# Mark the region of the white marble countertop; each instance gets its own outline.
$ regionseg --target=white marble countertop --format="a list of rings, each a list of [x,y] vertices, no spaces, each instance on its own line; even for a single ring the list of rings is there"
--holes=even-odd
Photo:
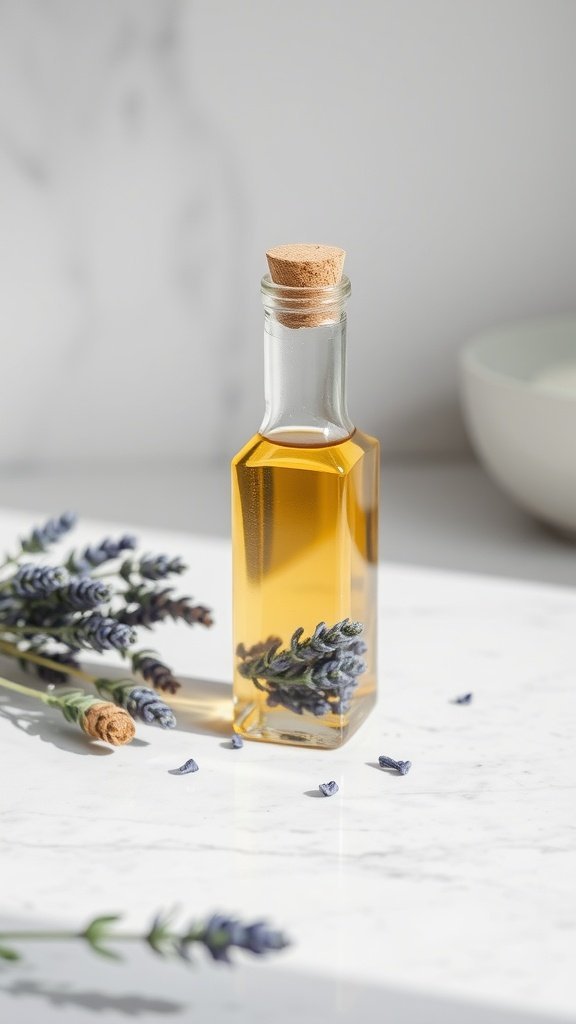
[[[193,971],[136,950],[122,966],[100,960],[75,946],[26,946],[23,964],[0,966],[0,1019],[8,1023],[105,1020],[235,1022],[399,1021],[414,1024],[573,1020],[576,1003],[574,960],[576,949],[576,769],[574,755],[576,632],[576,593],[564,588],[386,564],[381,565],[381,685],[379,707],[355,737],[336,753],[247,743],[241,751],[230,750],[229,547],[225,539],[141,530],[144,548],[182,554],[192,567],[181,588],[216,610],[216,625],[208,631],[168,625],[155,643],[185,678],[189,704],[179,708],[179,730],[166,733],[141,725],[136,743],[113,751],[89,743],[54,712],[39,710],[33,702],[0,692],[1,920],[15,927],[76,926],[97,913],[122,912],[129,926],[142,927],[157,908],[178,905],[195,916],[219,909],[250,919],[265,916],[292,936],[292,948],[262,963],[238,956],[236,969],[207,964],[201,954]],[[13,511],[0,513],[0,550],[33,519]],[[374,765],[381,753],[413,761],[410,775],[396,778]],[[308,792],[332,777],[341,789],[332,799],[312,799]],[[200,772],[178,779],[167,772],[192,756]],[[113,528],[85,522],[78,539],[94,539]],[[450,699],[466,690],[475,693],[471,706],[456,706]]]
[[[576,543],[540,525],[511,502],[487,476],[479,465],[471,460],[384,461],[381,471],[381,551],[390,562],[576,586]],[[7,509],[27,509],[54,514],[65,508],[74,508],[80,515],[150,527],[227,537],[230,532],[229,466],[221,462],[202,464],[188,460],[150,461],[100,464],[96,463],[22,464],[1,470],[1,504]]]

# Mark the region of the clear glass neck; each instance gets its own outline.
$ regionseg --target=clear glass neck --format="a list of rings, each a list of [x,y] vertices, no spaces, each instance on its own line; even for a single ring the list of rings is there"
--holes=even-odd
[[[355,430],[346,409],[346,323],[345,302],[350,293],[350,283],[346,277],[337,285],[314,288],[298,288],[275,285],[267,274],[261,282],[265,311],[265,414],[259,433],[267,438],[289,446],[316,447],[338,443],[350,437]]]

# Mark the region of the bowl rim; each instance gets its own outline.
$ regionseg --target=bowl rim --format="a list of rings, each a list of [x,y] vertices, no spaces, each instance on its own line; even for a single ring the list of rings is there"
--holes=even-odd
[[[507,321],[472,336],[461,349],[459,355],[459,362],[463,379],[467,373],[483,379],[502,388],[519,393],[531,393],[543,399],[572,405],[576,403],[576,394],[560,391],[549,391],[539,387],[531,381],[487,366],[479,356],[484,344],[507,332],[520,333],[538,328],[572,326],[576,335],[576,311],[556,315]]]

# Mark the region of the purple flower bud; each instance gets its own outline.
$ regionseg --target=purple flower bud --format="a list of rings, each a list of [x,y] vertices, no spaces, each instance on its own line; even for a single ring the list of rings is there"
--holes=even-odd
[[[178,775],[182,775],[197,772],[200,768],[192,757],[191,759],[187,760],[183,765],[176,769],[169,770],[170,774]]]
[[[378,759],[381,768],[389,768],[396,771],[401,775],[406,775],[409,771],[412,765],[410,761],[403,761],[401,760],[397,761],[384,755],[380,755]]]
[[[331,781],[319,785],[319,789],[326,798],[335,794],[339,791],[339,787],[335,781]]]

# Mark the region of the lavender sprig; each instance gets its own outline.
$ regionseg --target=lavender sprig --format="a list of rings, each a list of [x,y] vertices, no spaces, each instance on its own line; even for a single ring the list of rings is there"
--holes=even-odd
[[[73,528],[76,522],[76,515],[72,512],[66,512],[56,518],[50,519],[42,525],[33,529],[29,535],[20,541],[21,551],[32,554],[44,552],[52,545],[60,541],[63,536]]]
[[[93,695],[88,694],[80,690],[71,690],[55,694],[47,694],[0,677],[0,686],[26,696],[39,700],[50,707],[57,708],[69,722],[77,724],[90,737],[116,746],[131,742],[135,732],[133,721],[124,709]]]
[[[72,579],[56,588],[49,594],[38,599],[39,603],[28,608],[33,615],[33,624],[42,626],[43,616],[56,618],[68,612],[82,612],[94,610],[111,599],[111,589],[103,580],[96,580],[87,576]],[[34,600],[30,595],[29,600]]]
[[[280,650],[281,642],[278,638],[271,638],[264,644],[258,644],[248,649],[241,643],[236,650],[240,661],[238,669],[241,675],[252,680],[256,688],[267,693],[266,701],[269,707],[283,706],[297,714],[309,713],[319,717],[329,713],[342,714],[349,710],[359,675],[366,671],[366,664],[361,656],[366,650],[366,644],[359,638],[364,626],[360,623],[345,619],[328,628],[325,623],[319,623],[311,637],[301,640],[304,632],[302,627],[294,631],[288,649]]]
[[[149,588],[143,585],[130,587],[124,592],[125,606],[117,614],[118,620],[129,625],[150,628],[155,624],[170,619],[174,621],[185,621],[189,626],[197,623],[207,626],[211,626],[213,620],[209,609],[201,605],[193,605],[188,597],[173,597],[173,588],[169,587],[163,589]]]
[[[71,579],[67,585],[57,590],[53,596],[61,605],[75,611],[88,611],[93,610],[110,599],[111,595],[110,587],[101,580],[93,580],[89,576]]]
[[[171,915],[160,913],[154,919],[150,928],[142,934],[124,933],[112,930],[120,919],[119,915],[108,914],[96,917],[81,931],[10,931],[0,932],[0,959],[15,961],[20,959],[20,953],[11,945],[15,942],[31,941],[61,941],[80,940],[86,942],[93,952],[119,960],[118,954],[109,948],[109,943],[125,943],[143,942],[156,954],[162,957],[175,957],[189,962],[191,949],[195,944],[203,947],[210,955],[213,960],[229,963],[232,950],[237,949],[259,956],[285,949],[290,943],[286,936],[263,921],[246,924],[231,916],[215,914],[203,921],[192,922],[187,928],[178,930],[173,927]]]
[[[92,569],[100,566],[106,562],[118,558],[124,551],[136,549],[137,541],[133,535],[124,535],[116,540],[107,537],[97,545],[85,547],[80,553],[72,551],[65,564],[70,573],[81,575],[89,573]]]
[[[17,570],[10,583],[10,589],[15,596],[30,599],[45,598],[62,586],[66,579],[66,571],[61,567],[39,566],[27,562]]]
[[[151,682],[155,688],[164,692],[175,694],[180,687],[180,683],[174,676],[171,668],[159,659],[155,651],[149,650],[140,650],[131,653],[132,671],[141,675],[146,681]]]
[[[71,552],[64,567],[21,563],[23,552],[40,553],[63,536],[75,522],[74,516],[67,513],[35,529],[21,541],[17,556],[7,557],[0,567],[4,572],[0,582],[0,648],[3,653],[34,669],[45,682],[60,683],[71,674],[91,685],[97,677],[85,671],[78,660],[79,650],[91,650],[99,653],[113,649],[128,657],[128,647],[135,643],[137,625],[150,629],[168,619],[209,626],[212,622],[210,610],[202,605],[195,605],[188,597],[176,595],[171,587],[157,587],[143,581],[157,581],[184,571],[184,562],[177,556],[147,554],[127,558],[120,564],[122,554],[134,550],[137,540],[128,534]],[[130,701],[130,710],[137,717],[170,727],[174,720],[170,708],[151,689],[135,682],[130,685],[122,707]],[[157,689],[175,693],[180,685],[169,668],[153,650],[132,652],[132,668]],[[95,575],[93,571],[105,563],[120,559],[116,566]],[[111,576],[109,584],[103,581],[102,576]]]
[[[169,706],[159,698],[154,690],[136,685],[133,680],[113,680],[105,678],[96,680],[94,685],[101,696],[126,709],[133,719],[142,721],[148,724],[156,723],[163,728],[173,728],[177,725],[175,717]]]
[[[179,556],[171,557],[163,554],[142,556],[139,560],[126,559],[120,569],[120,574],[129,584],[133,574],[138,573],[142,578],[154,581],[158,581],[172,575],[179,575],[186,571],[187,567],[183,560]]]
[[[106,617],[95,611],[86,617],[78,619],[54,631],[62,641],[75,648],[88,648],[100,652],[113,649],[123,651],[137,640],[135,630],[111,617]]]

